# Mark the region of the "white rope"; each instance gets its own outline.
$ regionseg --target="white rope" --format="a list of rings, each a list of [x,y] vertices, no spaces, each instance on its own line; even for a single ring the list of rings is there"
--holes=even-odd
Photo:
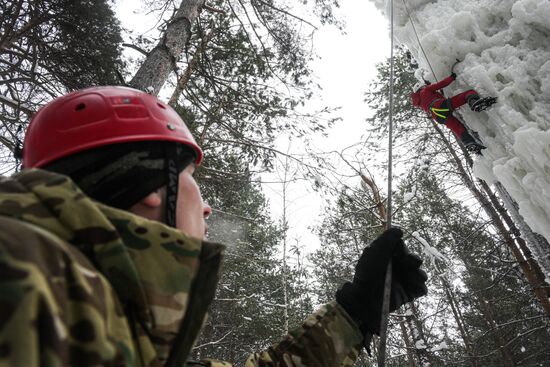
[[[391,20],[390,43],[391,47],[390,58],[390,78],[389,113],[389,123],[388,134],[389,138],[388,147],[388,185],[386,223],[387,230],[391,227],[392,217],[392,175],[393,157],[392,153],[393,143],[393,117],[394,95],[394,23],[393,0],[391,0],[391,7],[390,16]]]
[[[411,16],[411,14],[405,2],[405,0],[402,0],[408,17],[410,21],[415,35],[420,48],[432,73],[436,83],[438,79],[431,64],[426,52],[425,51],[423,47],[417,32],[415,24]]]
[[[394,86],[394,7],[393,0],[390,0],[390,21],[391,25],[390,32],[390,42],[391,46],[390,59],[390,84],[389,107],[389,121],[388,134],[389,138],[388,147],[388,186],[387,199],[386,222],[386,229],[391,228],[392,212],[392,171],[393,159],[392,155],[393,139],[393,108]],[[380,335],[378,362],[378,367],[384,367],[385,361],[387,334],[388,325],[391,288],[392,278],[392,262],[390,258],[386,271],[381,318]]]

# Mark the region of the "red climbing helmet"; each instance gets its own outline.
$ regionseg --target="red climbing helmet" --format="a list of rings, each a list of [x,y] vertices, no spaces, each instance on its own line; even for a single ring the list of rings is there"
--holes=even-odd
[[[41,108],[32,118],[26,133],[23,149],[23,164],[25,168],[41,167],[53,161],[85,150],[118,143],[145,141],[163,141],[178,142],[191,148],[196,154],[195,164],[200,164],[203,154],[183,120],[173,109],[153,96],[135,89],[115,86],[89,88],[74,92],[58,98]]]

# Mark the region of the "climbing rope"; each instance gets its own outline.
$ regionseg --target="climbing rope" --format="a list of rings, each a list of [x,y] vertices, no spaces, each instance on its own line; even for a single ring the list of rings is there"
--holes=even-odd
[[[410,12],[405,2],[405,0],[402,0],[405,8],[405,10],[410,21],[416,38],[420,48],[434,77],[434,81],[438,81],[438,79],[436,75],[429,59],[423,47],[417,32],[415,24],[413,20]]]
[[[393,0],[390,3],[390,43],[391,47],[390,58],[390,78],[389,113],[389,119],[388,134],[389,138],[388,147],[388,188],[387,199],[386,222],[386,229],[391,228],[392,210],[392,170],[393,160],[392,156],[393,126],[393,108],[394,86],[394,7]],[[379,367],[384,367],[385,361],[387,334],[388,325],[392,277],[392,261],[390,260],[386,270],[381,319],[378,364]]]

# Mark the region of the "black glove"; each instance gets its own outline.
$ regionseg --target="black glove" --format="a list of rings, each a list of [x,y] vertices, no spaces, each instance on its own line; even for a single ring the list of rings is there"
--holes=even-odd
[[[452,79],[456,80],[457,76],[457,74],[453,72],[449,75],[453,78]]]
[[[336,293],[336,300],[356,322],[364,335],[368,332],[378,335],[380,330],[382,303],[386,270],[390,259],[392,259],[392,283],[390,301],[390,311],[394,311],[404,304],[428,293],[426,285],[427,275],[420,267],[422,260],[416,255],[409,253],[402,239],[403,233],[399,228],[392,228],[386,231],[368,246],[364,250],[356,266],[353,282],[346,282]]]

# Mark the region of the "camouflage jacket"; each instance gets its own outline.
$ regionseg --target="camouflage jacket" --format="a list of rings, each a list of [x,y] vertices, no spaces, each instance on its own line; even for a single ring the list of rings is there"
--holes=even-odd
[[[208,306],[213,300],[224,246],[190,238],[172,228],[93,201],[82,193],[67,177],[40,170],[29,170],[0,180],[0,366],[163,366],[172,347],[177,351],[179,365],[184,365],[202,325]],[[267,366],[350,366],[357,357],[362,336],[347,314],[336,303],[324,306],[308,318],[303,325],[264,352],[254,353],[246,363],[246,367]],[[230,364],[213,360],[204,360],[200,366],[230,366]]]

